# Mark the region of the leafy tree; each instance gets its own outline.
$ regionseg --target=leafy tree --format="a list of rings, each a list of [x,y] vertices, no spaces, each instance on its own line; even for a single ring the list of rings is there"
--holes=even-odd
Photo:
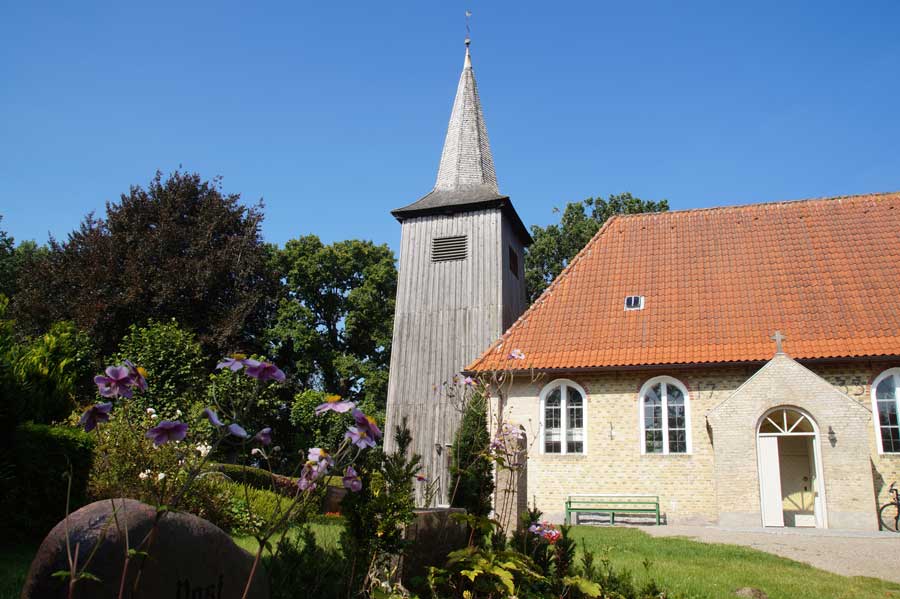
[[[33,241],[23,241],[16,246],[13,237],[8,235],[6,231],[0,229],[0,293],[10,298],[14,296],[18,288],[17,281],[19,275],[29,263],[38,259],[47,252],[46,248],[38,245]],[[2,215],[0,215],[0,221],[2,221]]]
[[[394,255],[387,245],[376,245],[370,241],[350,240],[324,245],[317,236],[311,235],[289,241],[277,257],[277,270],[284,275],[285,286],[274,324],[266,334],[276,353],[276,362],[289,372],[302,389],[312,388],[356,400],[365,398],[383,405],[386,392],[397,276]]]
[[[571,202],[566,205],[560,223],[541,227],[533,224],[531,232],[534,242],[529,249],[525,259],[527,293],[530,303],[534,301],[559,274],[596,233],[609,218],[615,215],[668,211],[668,203],[665,199],[658,202],[637,198],[628,193],[609,196],[607,200],[600,198],[589,198],[579,202]]]
[[[110,363],[121,364],[126,358],[147,371],[148,391],[135,394],[132,403],[141,409],[152,407],[158,411],[160,418],[175,418],[176,409],[187,413],[192,404],[202,399],[205,382],[203,367],[205,359],[200,345],[193,333],[184,329],[174,319],[167,322],[150,321],[146,326],[132,325],[120,344],[118,352],[111,358]]]
[[[5,230],[0,229],[0,292],[8,297],[12,295],[11,291],[14,285],[16,273],[13,264],[13,259],[15,247],[13,237],[9,236]],[[2,222],[2,215],[0,215],[0,222]]]
[[[30,263],[19,277],[20,288],[14,299],[14,314],[22,327],[40,332],[57,320],[72,320],[81,328],[88,331],[103,353],[112,352],[130,324],[142,324],[151,318],[161,319],[174,318],[192,328],[206,348],[221,354],[240,346],[255,346],[267,316],[270,298],[274,296],[278,277],[268,269],[269,251],[261,239],[262,204],[247,208],[239,204],[239,195],[222,193],[220,180],[203,181],[199,175],[175,171],[164,181],[159,171],[146,189],[135,186],[116,203],[107,202],[105,220],[90,214],[64,243],[51,238],[48,256]]]

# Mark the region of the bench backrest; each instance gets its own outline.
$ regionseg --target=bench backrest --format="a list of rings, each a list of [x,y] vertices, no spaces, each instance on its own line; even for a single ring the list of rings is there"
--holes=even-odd
[[[567,496],[566,505],[573,507],[583,507],[588,508],[592,506],[618,506],[659,504],[659,495],[629,494],[579,494]]]

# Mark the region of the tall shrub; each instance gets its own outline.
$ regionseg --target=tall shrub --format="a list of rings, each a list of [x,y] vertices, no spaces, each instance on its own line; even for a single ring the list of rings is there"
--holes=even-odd
[[[201,347],[194,334],[184,329],[174,319],[166,322],[151,321],[144,326],[131,325],[111,362],[120,363],[127,359],[146,369],[149,388],[147,392],[135,396],[134,401],[136,408],[154,407],[162,418],[174,418],[177,409],[187,413],[192,403],[203,399],[204,378],[202,372],[204,357]]]
[[[89,337],[70,322],[65,321],[52,324],[48,332],[13,348],[11,352],[12,365],[19,392],[18,404],[20,421],[30,421],[47,424],[65,419],[73,410],[93,397],[95,389],[91,383],[91,374],[94,368],[95,350]]]
[[[489,458],[490,437],[487,419],[487,401],[482,392],[475,392],[468,402],[452,449],[451,484],[451,506],[465,508],[469,514],[477,516],[489,516],[491,509],[491,498],[494,488],[492,463]]]

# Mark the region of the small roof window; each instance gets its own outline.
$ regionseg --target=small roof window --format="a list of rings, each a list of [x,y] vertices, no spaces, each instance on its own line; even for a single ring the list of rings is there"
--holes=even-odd
[[[632,310],[642,310],[644,307],[644,296],[632,295],[625,297],[624,309],[627,311]]]

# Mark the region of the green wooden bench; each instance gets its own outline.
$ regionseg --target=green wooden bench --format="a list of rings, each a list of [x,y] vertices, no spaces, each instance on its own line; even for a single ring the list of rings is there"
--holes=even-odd
[[[615,525],[616,514],[635,514],[655,516],[656,524],[660,525],[659,497],[655,495],[601,494],[568,495],[565,505],[565,521],[567,525],[571,523],[573,513],[577,521],[578,513],[610,514],[610,524]]]

